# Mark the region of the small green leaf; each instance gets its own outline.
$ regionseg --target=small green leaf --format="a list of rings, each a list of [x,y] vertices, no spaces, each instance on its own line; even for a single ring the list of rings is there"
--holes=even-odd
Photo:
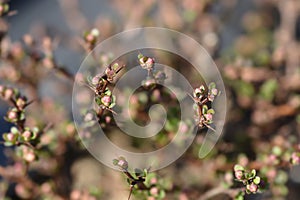
[[[282,153],[282,149],[278,146],[274,146],[272,149],[272,153],[276,155],[276,156],[280,156]]]
[[[254,178],[256,175],[256,170],[254,169],[252,170],[251,171],[251,172],[249,176],[249,178]]]
[[[215,114],[215,113],[214,109],[209,109],[207,112],[207,114]]]
[[[165,198],[166,194],[164,190],[160,190],[159,197],[161,199]]]
[[[113,159],[113,165],[117,166],[116,165],[118,164],[119,160],[117,159]]]
[[[144,55],[140,53],[138,55],[138,59],[140,59],[144,57]]]
[[[253,183],[255,183],[257,185],[260,183],[261,179],[259,176],[256,176],[253,181]]]
[[[20,114],[20,120],[24,120],[25,118],[25,114],[26,113],[22,112]]]
[[[8,147],[11,146],[15,145],[14,144],[10,142],[4,142],[4,145]]]
[[[16,127],[12,127],[10,131],[12,132],[10,133],[16,134],[20,133],[19,132],[17,128]]]
[[[114,63],[111,68],[113,69],[111,70],[117,70],[119,68],[119,64],[118,63]]]
[[[278,84],[276,79],[269,79],[271,80],[267,80],[260,88],[260,90],[259,95],[264,99],[270,101],[274,98],[275,93],[278,87]]]
[[[240,165],[236,164],[234,167],[234,171],[244,171],[244,167],[243,167]]]
[[[105,92],[105,95],[111,96],[112,93],[111,90],[107,89]]]
[[[102,105],[101,97],[97,96],[95,99],[96,104],[98,105]]]
[[[209,85],[209,87],[208,87],[210,90],[216,88],[216,84],[213,82],[212,81]]]
[[[143,175],[143,170],[136,168],[134,169],[136,177],[139,177]]]
[[[203,114],[207,114],[208,108],[208,106],[207,105],[203,105],[202,110]]]

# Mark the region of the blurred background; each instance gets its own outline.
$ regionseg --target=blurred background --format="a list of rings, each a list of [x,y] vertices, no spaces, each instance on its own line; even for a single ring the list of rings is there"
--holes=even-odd
[[[178,1],[164,0],[160,1],[114,0],[109,1],[101,0],[30,0],[24,1],[10,0],[10,10],[16,10],[17,14],[5,18],[8,24],[8,32],[1,46],[9,51],[23,45],[24,35],[30,34],[37,44],[43,45],[43,38],[50,37],[55,47],[53,54],[56,62],[71,73],[75,74],[87,53],[82,47],[81,39],[86,31],[96,28],[100,31],[99,42],[119,32],[133,28],[152,26],[173,29],[188,35],[200,43],[212,56],[222,75],[225,84],[228,101],[227,120],[222,139],[212,153],[202,161],[196,156],[204,135],[197,135],[194,144],[183,157],[171,166],[159,172],[159,175],[168,180],[166,199],[197,199],[207,191],[221,184],[236,187],[233,179],[230,175],[234,164],[238,163],[258,170],[269,182],[269,188],[263,194],[247,195],[245,199],[281,199],[298,200],[300,193],[300,166],[287,166],[293,152],[298,151],[300,138],[300,1],[296,0],[184,0]],[[129,188],[122,174],[102,166],[86,152],[75,145],[65,144],[71,139],[67,136],[62,140],[64,144],[55,146],[50,151],[61,152],[56,156],[65,161],[61,167],[58,159],[55,166],[47,166],[57,169],[47,173],[41,170],[43,163],[52,160],[43,158],[32,168],[31,175],[36,182],[43,184],[45,193],[58,194],[47,199],[74,199],[81,195],[78,199],[84,199],[85,191],[93,191],[97,199],[112,199],[116,200],[127,199]],[[20,74],[17,68],[6,68],[6,60],[1,60],[0,73],[0,83],[8,83],[19,88],[29,95],[33,95],[44,100],[40,106],[29,108],[32,115],[29,124],[43,124],[35,119],[42,112],[43,120],[63,126],[51,132],[54,144],[56,135],[66,131],[67,124],[72,124],[71,105],[72,83],[50,71],[43,72],[34,94],[13,74]],[[12,199],[30,199],[15,183],[7,184],[2,178],[3,192]],[[12,159],[9,148],[1,146],[0,166],[15,166],[16,160]],[[10,124],[0,117],[0,133],[10,132]],[[8,108],[7,104],[0,102],[0,116],[5,116]],[[210,199],[231,199],[225,194],[220,194]],[[181,66],[173,66],[180,70],[189,70]],[[191,72],[190,79],[195,80]]]

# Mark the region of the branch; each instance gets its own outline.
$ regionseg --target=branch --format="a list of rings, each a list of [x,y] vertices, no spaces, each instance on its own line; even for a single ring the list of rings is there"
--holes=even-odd
[[[208,191],[201,196],[198,200],[207,200],[211,199],[211,198],[221,194],[225,194],[231,197],[232,198],[234,198],[240,190],[244,189],[242,188],[236,188],[232,189],[228,188],[224,188],[223,186],[219,186],[219,187],[214,188]]]

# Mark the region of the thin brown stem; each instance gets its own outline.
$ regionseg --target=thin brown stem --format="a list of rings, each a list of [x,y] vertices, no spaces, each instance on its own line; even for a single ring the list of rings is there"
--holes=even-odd
[[[216,196],[221,194],[225,194],[232,198],[233,198],[237,195],[239,191],[243,189],[244,188],[237,188],[231,189],[225,188],[221,186],[214,188],[208,191],[201,196],[198,200],[207,200],[211,199]]]

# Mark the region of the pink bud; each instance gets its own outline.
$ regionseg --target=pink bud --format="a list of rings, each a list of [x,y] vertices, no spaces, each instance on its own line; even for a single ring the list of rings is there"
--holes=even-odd
[[[4,99],[8,100],[12,98],[14,93],[13,89],[9,88],[7,88],[4,92]]]
[[[112,118],[110,116],[106,116],[105,118],[105,122],[108,124],[111,122]]]
[[[211,91],[211,92],[213,95],[217,95],[218,94],[218,90],[215,88],[214,87]]]
[[[33,134],[29,131],[28,130],[24,131],[22,135],[26,141],[28,141],[32,135]]]
[[[93,118],[93,114],[91,113],[87,113],[84,118],[85,119],[83,120],[87,122],[92,120]]]
[[[182,122],[181,122],[179,126],[179,131],[182,133],[186,133],[188,131],[188,127],[186,123]]]
[[[21,97],[16,100],[16,105],[17,105],[19,109],[23,109],[26,104],[26,99]]]
[[[105,74],[110,77],[114,76],[115,75],[115,71],[109,68],[108,67],[105,71]]]
[[[23,157],[27,162],[31,162],[35,160],[36,156],[35,156],[34,152],[30,151],[28,152],[26,152],[23,156]]]
[[[73,200],[79,200],[81,197],[81,192],[78,190],[73,190],[70,195],[70,199]]]
[[[13,111],[9,111],[7,116],[8,118],[8,119],[12,120],[16,120],[18,116],[17,113],[18,112]]]
[[[126,161],[122,159],[120,160],[119,160],[117,165],[121,167],[122,168],[127,168],[128,166],[128,165],[127,161]]]
[[[212,94],[211,93],[208,97],[208,100],[212,102],[213,101],[214,101],[215,96]]]
[[[149,70],[153,68],[154,64],[154,62],[155,62],[153,58],[143,57],[139,59],[140,64],[142,68]]]
[[[12,133],[8,133],[6,136],[8,140],[9,141],[13,141],[15,137],[16,136]]]
[[[156,184],[157,182],[157,177],[156,179],[155,177],[151,179],[150,182],[152,184]]]
[[[148,79],[143,82],[143,86],[147,88],[155,84],[156,84],[156,83],[155,79]]]
[[[235,175],[236,179],[241,180],[243,177],[243,171],[239,170],[237,171],[235,171]]]
[[[43,64],[46,68],[50,69],[54,68],[54,63],[52,59],[48,57],[47,57],[43,59]]]
[[[248,190],[252,193],[256,193],[258,189],[258,186],[256,184],[252,183],[246,186],[247,187],[247,191]]]
[[[292,164],[296,165],[300,164],[300,155],[299,157],[298,153],[294,152],[291,157]]]
[[[157,196],[159,191],[157,187],[152,187],[150,190],[150,194],[154,196]]]
[[[94,38],[95,39],[93,35],[91,33],[86,36],[86,40],[89,42],[93,42]]]
[[[110,106],[109,105],[111,102],[111,96],[105,95],[105,96],[101,98],[102,103],[106,106]]]
[[[94,85],[98,84],[100,80],[100,76],[98,75],[96,75],[96,76],[92,78],[92,84]]]
[[[206,114],[205,115],[206,120],[211,121],[213,119],[213,115],[210,113]]]

